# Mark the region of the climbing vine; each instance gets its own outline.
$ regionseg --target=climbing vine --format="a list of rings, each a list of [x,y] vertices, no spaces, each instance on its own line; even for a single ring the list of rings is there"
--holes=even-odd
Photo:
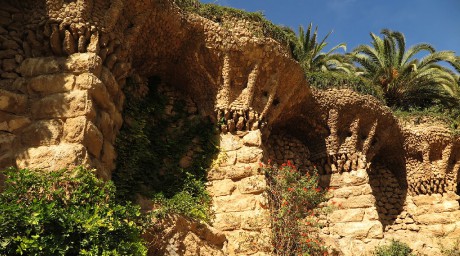
[[[135,92],[138,85],[128,81],[126,93],[126,106],[123,114],[125,122],[117,139],[116,146],[118,154],[117,167],[113,177],[120,198],[133,200],[136,194],[141,195],[154,200],[159,206],[155,211],[159,213],[176,212],[190,217],[209,221],[211,216],[210,205],[210,198],[205,188],[206,170],[210,165],[217,150],[214,142],[215,130],[211,122],[201,116],[188,114],[185,100],[175,99],[171,110],[171,99],[159,92],[160,80],[156,78],[151,78],[148,83],[149,91],[145,97],[136,96]],[[179,164],[184,157],[188,158],[190,162],[185,168]]]

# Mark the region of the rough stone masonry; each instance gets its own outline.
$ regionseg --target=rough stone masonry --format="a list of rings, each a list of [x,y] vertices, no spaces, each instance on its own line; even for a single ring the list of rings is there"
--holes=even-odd
[[[372,97],[359,95],[349,90],[315,90],[308,86],[302,69],[291,57],[287,48],[271,38],[261,36],[264,32],[253,22],[228,18],[216,22],[182,11],[170,0],[0,0],[0,168],[10,166],[53,169],[83,165],[95,167],[100,177],[110,179],[115,163],[114,141],[121,126],[124,95],[122,90],[127,78],[135,76],[145,79],[155,74],[194,101],[200,114],[212,118],[220,127],[220,154],[209,174],[209,190],[213,197],[216,216],[212,229],[178,220],[189,228],[172,230],[194,233],[182,241],[175,239],[168,252],[173,255],[176,248],[188,247],[179,253],[186,255],[270,255],[268,215],[264,195],[265,181],[257,163],[271,159],[278,162],[292,160],[301,168],[311,169],[316,167],[320,172],[322,185],[333,188],[333,196],[327,204],[340,204],[341,208],[322,219],[325,225],[321,232],[325,240],[344,255],[367,255],[374,247],[395,238],[407,243],[417,252],[435,255],[440,253],[440,244],[448,245],[460,237],[460,229],[457,185],[460,166],[460,139],[441,126],[404,124],[398,121],[388,109]]]

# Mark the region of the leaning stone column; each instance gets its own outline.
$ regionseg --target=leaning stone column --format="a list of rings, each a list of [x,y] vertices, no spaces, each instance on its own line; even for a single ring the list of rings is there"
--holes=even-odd
[[[93,53],[78,53],[65,57],[27,58],[18,69],[22,77],[16,80],[17,85],[21,87],[28,95],[28,117],[31,123],[17,133],[13,153],[13,157],[18,168],[58,169],[74,167],[78,165],[85,165],[89,167],[97,167],[100,176],[108,179],[114,166],[115,151],[113,145],[116,131],[121,127],[122,119],[120,112],[121,104],[116,106],[113,99],[114,93],[118,91],[116,83],[110,72],[104,69],[100,57]]]
[[[123,1],[99,2],[89,1],[58,1],[54,0],[40,1],[25,0],[20,2],[5,0],[1,1],[0,10],[0,168],[11,166],[54,170],[82,165],[97,168],[100,176],[108,180],[114,167],[115,152],[114,147],[115,138],[122,123],[121,113],[124,97],[121,88],[130,72],[131,67],[122,26],[115,26],[120,20],[120,11],[123,7]]]

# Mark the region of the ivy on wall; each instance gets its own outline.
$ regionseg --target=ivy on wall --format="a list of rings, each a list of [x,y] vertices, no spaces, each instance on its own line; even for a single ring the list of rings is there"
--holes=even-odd
[[[187,112],[187,105],[185,101],[180,99],[174,99],[172,109],[166,110],[171,99],[159,93],[159,86],[161,82],[158,78],[151,78],[148,83],[149,91],[145,97],[137,97],[134,92],[139,85],[128,81],[126,93],[126,105],[123,113],[125,122],[116,141],[117,159],[117,168],[113,176],[114,183],[116,184],[119,198],[133,200],[137,194],[153,199],[160,207],[155,210],[159,213],[176,212],[190,217],[209,221],[211,216],[210,205],[210,197],[205,189],[206,171],[218,150],[214,142],[215,128],[210,121],[198,115]],[[179,163],[185,155],[189,155],[192,149],[193,155],[189,167],[181,168]]]

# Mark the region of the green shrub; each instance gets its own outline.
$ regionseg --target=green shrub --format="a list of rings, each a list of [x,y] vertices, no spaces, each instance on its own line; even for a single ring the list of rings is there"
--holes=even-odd
[[[7,177],[5,184],[5,189],[0,195],[0,255],[146,255],[147,250],[140,236],[142,231],[140,209],[129,204],[123,205],[114,202],[115,188],[112,182],[105,182],[97,178],[92,171],[81,168],[77,168],[71,172],[67,171],[47,172],[26,170],[28,169],[17,170],[12,168],[3,172]]]
[[[310,85],[314,87],[319,89],[342,88],[348,88],[357,92],[365,95],[369,95],[373,96],[382,102],[384,102],[383,92],[382,92],[381,88],[375,86],[364,78],[352,74],[348,74],[336,72],[307,72],[307,79]]]
[[[379,256],[411,256],[412,249],[406,244],[396,240],[392,240],[391,244],[377,247],[375,251],[374,250],[374,255]]]
[[[165,114],[165,106],[168,100],[158,91],[160,80],[152,78],[149,82],[149,93],[143,98],[138,97],[131,91],[136,91],[137,85],[128,80],[125,93],[127,99],[123,114],[125,121],[116,142],[117,160],[117,167],[113,175],[113,180],[117,188],[117,197],[123,200],[135,200],[135,195],[139,194],[154,200],[159,208],[154,212],[161,213],[178,213],[193,218],[209,222],[212,214],[210,208],[211,200],[205,188],[207,168],[211,165],[214,154],[218,151],[214,141],[215,130],[213,125],[209,120],[196,116],[190,117],[186,110],[186,103],[176,99],[172,110],[173,114]],[[190,168],[183,169],[179,165],[180,159],[186,154],[195,139],[200,146],[202,152],[194,154]],[[180,127],[173,128],[179,121],[184,124]]]
[[[427,108],[410,108],[406,110],[400,109],[394,109],[395,116],[399,118],[403,121],[409,121],[411,120],[416,123],[420,122],[424,117],[429,117],[431,120],[439,122],[444,124],[451,129],[453,134],[460,134],[460,109],[456,108],[449,108],[443,107],[439,105],[437,105]]]
[[[322,255],[327,252],[327,248],[323,246],[322,241],[318,235],[318,215],[328,210],[327,208],[315,208],[322,202],[326,201],[326,191],[318,187],[318,176],[316,172],[312,173],[303,173],[297,170],[295,166],[288,162],[279,168],[270,164],[262,167],[265,173],[268,185],[267,190],[271,216],[270,220],[272,229],[272,243],[275,255]]]

